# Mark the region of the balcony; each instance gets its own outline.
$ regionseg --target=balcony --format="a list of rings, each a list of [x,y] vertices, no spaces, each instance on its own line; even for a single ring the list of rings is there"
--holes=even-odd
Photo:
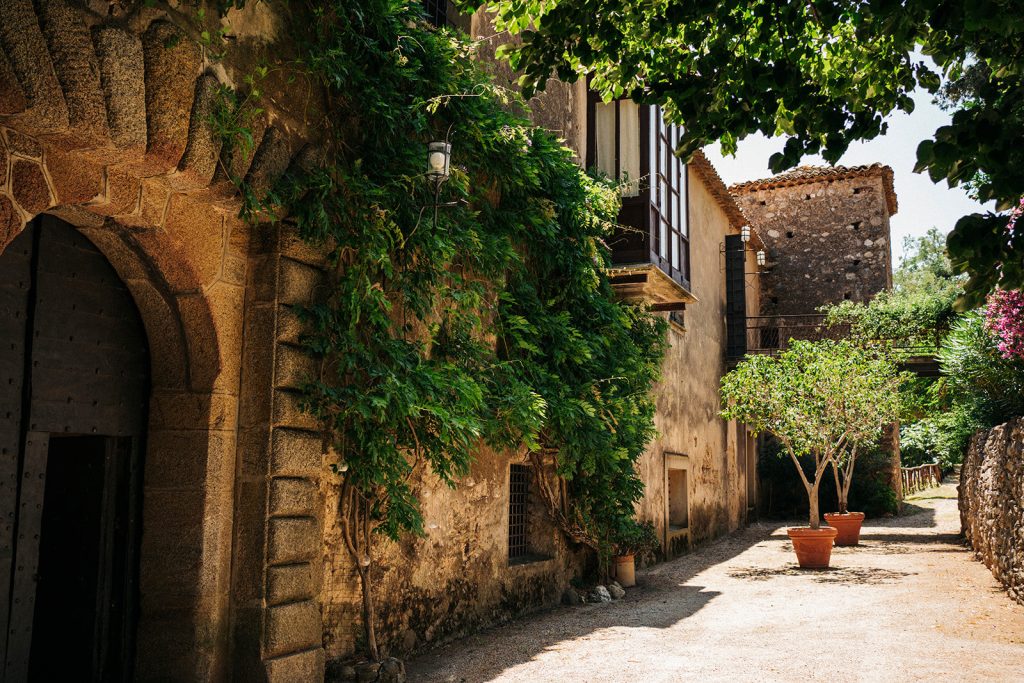
[[[823,314],[800,315],[754,316],[747,318],[746,335],[746,354],[776,354],[788,349],[791,341],[817,341],[826,339],[839,340],[848,338],[850,334],[849,324],[827,325]]]
[[[611,283],[621,298],[627,301],[648,303],[656,310],[667,311],[680,310],[688,303],[698,302],[691,292],[690,277],[689,230],[687,168],[673,153],[682,129],[666,122],[659,108],[652,106],[639,106],[627,100],[603,103],[591,98],[588,163],[621,182],[623,201],[617,228],[609,242],[612,252]]]
[[[656,206],[650,202],[649,192],[641,192],[638,196],[625,199],[619,218],[620,225],[609,242],[612,252],[612,267],[609,271],[610,282],[621,299],[631,302],[647,302],[654,310],[669,311],[684,309],[687,303],[697,303],[697,298],[692,294],[688,274],[689,246],[681,232],[662,220]]]

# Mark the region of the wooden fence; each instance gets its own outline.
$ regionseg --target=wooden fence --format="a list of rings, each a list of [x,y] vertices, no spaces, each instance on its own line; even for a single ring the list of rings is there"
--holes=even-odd
[[[901,468],[902,487],[904,495],[920,491],[933,486],[937,486],[941,483],[942,475],[940,466],[936,463],[931,463],[911,468]]]

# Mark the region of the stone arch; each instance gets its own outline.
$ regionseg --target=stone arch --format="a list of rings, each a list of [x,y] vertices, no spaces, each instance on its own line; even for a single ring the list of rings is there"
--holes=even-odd
[[[86,16],[62,2],[4,2],[0,34],[0,146],[0,253],[39,213],[52,213],[75,226],[102,252],[129,289],[141,315],[151,347],[152,379],[147,437],[140,578],[141,605],[136,670],[138,679],[213,680],[223,678],[228,648],[226,588],[229,582],[234,440],[238,376],[222,361],[231,351],[221,343],[225,335],[237,343],[248,233],[230,217],[238,205],[223,193],[210,192],[214,148],[201,126],[190,124],[196,92],[206,107],[214,83],[199,71],[198,47],[188,41],[164,50],[179,30],[159,19],[140,35],[118,26],[89,25]],[[199,110],[194,119],[204,121],[207,112]]]
[[[105,255],[132,295],[150,341],[151,380],[143,500],[143,533],[140,574],[142,605],[139,627],[138,671],[140,680],[178,670],[185,679],[209,677],[217,658],[216,648],[200,640],[204,631],[214,630],[222,619],[211,596],[221,588],[215,559],[221,555],[221,572],[227,574],[228,547],[206,520],[210,508],[230,508],[231,473],[218,466],[233,455],[233,439],[225,438],[224,426],[232,424],[236,398],[213,390],[219,372],[218,335],[206,297],[200,291],[174,293],[144,248],[118,225],[109,220],[100,226],[75,226]],[[225,527],[231,524],[222,513],[218,518]],[[58,209],[51,213],[67,216]]]
[[[239,472],[255,480],[237,496],[262,502],[268,495],[267,476],[249,475],[235,457],[253,446],[238,446],[243,314],[250,295],[269,310],[278,307],[276,243],[252,245],[249,227],[237,218],[240,203],[229,177],[241,177],[256,195],[265,192],[292,164],[304,166],[317,160],[312,147],[302,145],[302,128],[277,111],[274,126],[264,117],[254,125],[255,152],[224,159],[209,120],[226,70],[208,65],[200,47],[166,10],[144,7],[144,3],[113,3],[110,12],[133,6],[128,15],[106,16],[65,0],[0,0],[0,252],[39,213],[50,213],[77,227],[106,256],[133,296],[150,340],[152,372],[144,515],[161,522],[144,530],[142,557],[142,620],[139,627],[138,679],[222,680],[231,676],[232,660],[244,649],[256,672],[266,663],[268,678],[287,677],[295,665],[286,656],[301,650],[304,666],[321,667],[319,610],[306,590],[303,603],[277,609],[280,614],[236,617],[228,597],[238,579],[232,576],[232,538],[281,537],[298,522],[308,524],[306,507],[268,510],[257,501],[244,519],[236,513],[235,479]],[[285,436],[267,437],[265,422],[301,423],[301,417],[265,404],[264,393],[292,395],[261,384],[251,389],[261,414],[253,442],[284,444]],[[261,604],[269,578],[260,572],[244,605]],[[274,357],[277,336],[271,330],[256,353],[261,360]],[[262,543],[252,543],[243,559],[257,565],[264,561]],[[289,485],[301,474],[314,482],[314,471],[287,470]],[[305,265],[290,260],[282,278]],[[292,614],[301,606],[301,628]],[[317,551],[311,537],[309,559]]]

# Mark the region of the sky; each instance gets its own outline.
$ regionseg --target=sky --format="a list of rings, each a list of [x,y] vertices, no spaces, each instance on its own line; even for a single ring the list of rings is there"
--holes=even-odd
[[[898,202],[898,213],[890,218],[894,261],[898,263],[902,256],[903,238],[909,235],[920,236],[933,226],[945,233],[951,231],[957,219],[965,214],[994,209],[994,203],[982,205],[969,198],[961,188],[948,188],[945,182],[934,184],[926,174],[914,174],[913,169],[916,162],[916,148],[920,141],[931,136],[937,128],[948,123],[950,115],[931,102],[931,95],[924,92],[914,94],[915,108],[912,114],[898,113],[890,116],[887,134],[870,141],[852,144],[837,165],[852,166],[878,162],[891,166],[894,172],[894,186]],[[783,147],[786,138],[768,138],[759,135],[749,137],[740,142],[736,157],[723,157],[717,144],[703,150],[727,185],[745,181],[769,177],[768,158]],[[823,158],[810,156],[801,161],[801,165],[825,165]]]

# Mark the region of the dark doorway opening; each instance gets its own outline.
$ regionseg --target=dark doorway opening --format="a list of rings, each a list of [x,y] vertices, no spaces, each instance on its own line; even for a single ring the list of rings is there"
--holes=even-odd
[[[142,480],[142,452],[147,414],[148,354],[144,329],[131,295],[103,254],[73,227],[45,215],[35,220],[0,255],[0,364],[0,596],[0,680],[9,683],[29,681],[130,681],[133,674]]]
[[[70,680],[130,680],[131,638],[133,634],[135,554],[133,492],[138,483],[133,481],[130,440],[105,437],[52,435],[47,455],[29,675],[31,681]]]

